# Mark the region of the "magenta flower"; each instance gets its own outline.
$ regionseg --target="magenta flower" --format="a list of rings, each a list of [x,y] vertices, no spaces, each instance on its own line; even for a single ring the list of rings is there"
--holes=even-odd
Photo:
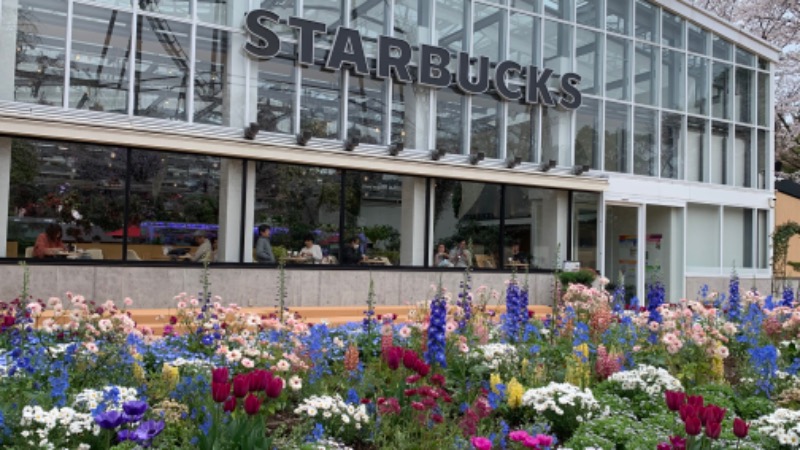
[[[512,441],[519,442],[523,442],[526,438],[530,436],[526,431],[522,430],[518,430],[509,433],[509,437]]]
[[[476,450],[491,450],[492,446],[492,441],[484,437],[476,436],[471,438],[471,443]]]

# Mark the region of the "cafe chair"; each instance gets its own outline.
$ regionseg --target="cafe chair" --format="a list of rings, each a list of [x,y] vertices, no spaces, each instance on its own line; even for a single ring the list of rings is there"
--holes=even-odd
[[[142,260],[135,250],[129,249],[127,251],[127,260],[130,261],[140,261]]]
[[[32,246],[25,248],[25,258],[28,259],[33,258],[34,254],[34,247]]]
[[[475,257],[476,264],[478,268],[496,268],[493,257],[490,255],[481,254],[477,254]]]

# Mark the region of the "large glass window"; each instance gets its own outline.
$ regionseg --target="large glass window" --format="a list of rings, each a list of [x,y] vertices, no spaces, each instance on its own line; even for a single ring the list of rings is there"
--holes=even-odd
[[[543,62],[544,66],[551,69],[557,74],[563,74],[572,71],[572,26],[558,22],[545,20],[543,54]]]
[[[604,12],[602,9],[603,2],[599,1],[581,0],[576,2],[576,19],[577,23],[592,27],[601,29],[603,28]]]
[[[504,32],[503,27],[505,10],[496,7],[475,3],[474,7],[473,30],[472,36],[473,42],[473,54],[487,57],[493,62],[501,61],[503,54],[502,44]]]
[[[436,140],[436,148],[441,151],[458,154],[462,153],[462,135],[463,131],[462,116],[462,104],[467,97],[455,93],[449,90],[441,90],[437,92],[437,102],[436,123],[437,127]]]
[[[385,265],[399,265],[406,255],[401,255],[401,247],[403,215],[412,213],[413,209],[408,207],[403,208],[403,195],[404,184],[416,182],[414,178],[382,173],[347,171],[345,177],[345,229],[344,236],[347,243],[351,237],[358,237],[362,245],[362,253],[376,263],[381,260]],[[342,263],[348,263],[345,259]]]
[[[715,206],[695,204],[688,204],[687,210],[686,257],[687,270],[719,268],[720,264],[720,216],[719,207]],[[736,237],[740,240],[741,236]]]
[[[128,68],[131,40],[131,14],[107,9],[75,4],[73,8],[72,57],[70,68],[70,84],[69,107],[76,109],[86,109],[126,114],[128,109],[129,67]]]
[[[508,104],[507,135],[507,155],[514,157],[521,157],[523,161],[531,162],[535,160],[535,151],[534,146],[536,141],[539,107],[535,105],[530,105],[513,102]]]
[[[684,137],[682,123],[683,115],[677,114],[662,112],[661,117],[661,168],[660,175],[662,178],[683,179],[683,153]]]
[[[316,42],[323,43],[323,45],[331,43],[335,32],[336,27],[342,25],[342,20],[341,16],[343,11],[342,0],[303,0],[303,11],[302,18],[324,23],[328,26],[328,33],[317,38]]]
[[[658,26],[659,8],[647,1],[643,0],[636,0],[636,18],[635,16],[636,25],[635,34],[637,38],[654,42],[658,41]]]
[[[495,185],[443,179],[436,179],[433,184],[435,192],[433,217],[434,227],[434,245],[444,244],[451,254],[451,261],[457,266],[466,266],[468,261],[472,265],[481,268],[497,268],[499,263],[500,227],[500,203],[501,190],[499,185]],[[469,255],[458,247],[462,241]]]
[[[85,144],[20,139],[12,139],[8,225],[8,242],[12,248],[16,245],[17,253],[8,257],[46,257],[34,253],[34,245],[40,234],[45,233],[49,224],[59,225],[63,243],[83,250],[93,248],[101,252],[54,255],[53,258],[122,259],[122,230],[124,222],[124,187],[126,167],[126,149]]]
[[[136,67],[134,89],[134,115],[177,120],[186,120],[186,98],[188,87],[191,41],[190,37],[191,25],[149,16],[138,16],[138,33],[136,49]]]
[[[189,248],[200,245],[197,235],[202,235],[213,244],[218,234],[221,158],[194,154],[186,154],[133,149],[131,153],[131,178],[129,208],[129,224],[138,226],[139,237],[130,235],[128,249],[134,251],[140,260],[166,260],[165,251],[174,248]]]
[[[711,156],[710,160],[711,168],[711,182],[718,184],[728,184],[727,168],[729,163],[728,158],[728,153],[729,125],[721,122],[712,122],[711,145]]]
[[[606,87],[605,91],[607,97],[619,100],[626,100],[630,99],[630,56],[631,40],[609,36],[607,40],[606,71]]]
[[[753,268],[753,236],[754,232],[753,223],[753,209],[734,208],[724,207],[723,228],[723,241],[725,244],[723,247],[723,260],[722,262],[724,267],[734,267]]]
[[[767,165],[768,159],[768,152],[769,144],[768,137],[769,135],[766,131],[758,130],[757,135],[757,163],[758,189],[766,189],[767,181],[771,175],[769,171],[769,166]]]
[[[708,59],[690,54],[688,57],[688,111],[695,114],[708,115]]]
[[[425,33],[429,31],[429,18],[431,5],[427,2],[421,2],[418,0],[395,0],[394,13],[394,26],[393,35],[406,41],[413,46],[417,46],[421,41],[426,43],[428,38]]]
[[[297,0],[261,0],[260,4],[260,8],[269,10],[279,15],[279,17],[297,16],[296,7]],[[273,24],[272,28],[282,39],[295,39],[295,30],[287,25],[283,24]],[[259,4],[257,1],[254,6]]]
[[[534,12],[540,12],[540,4],[539,0],[510,0],[510,6],[513,8]]]
[[[609,31],[621,34],[629,34],[631,26],[631,0],[607,0],[606,4],[607,8],[606,17],[606,29]]]
[[[731,65],[722,63],[714,62],[713,65],[712,91],[712,113],[715,118],[730,119],[731,115],[730,101],[732,80]]]
[[[189,18],[190,14],[190,0],[172,0],[150,1],[138,1],[139,8],[144,11],[155,12],[161,14],[174,16],[184,18]]]
[[[315,245],[319,245],[323,256],[333,256],[336,260],[329,258],[325,262],[337,261],[340,242],[339,233],[341,174],[339,170],[310,166],[289,165],[266,162],[256,162],[255,170],[256,176],[255,184],[254,229],[259,225],[266,224],[272,227],[270,239],[273,249],[279,247],[288,251],[300,251],[307,236],[313,236]]]
[[[756,58],[754,54],[740,47],[736,47],[735,51],[736,57],[736,63],[742,65],[750,67],[755,67],[756,63]]]
[[[573,236],[573,248],[572,259],[581,263],[581,267],[592,268],[597,268],[598,218],[598,208],[600,197],[598,194],[593,193],[573,192],[572,222]]]
[[[707,181],[708,159],[707,149],[708,125],[708,121],[700,118],[692,117],[688,117],[687,126],[687,181],[698,181],[702,182]]]
[[[230,25],[228,11],[233,7],[232,3],[236,0],[196,0],[196,14],[199,21],[221,25]],[[285,1],[281,3],[286,3]]]
[[[493,97],[489,95],[480,95],[472,97],[472,123],[470,147],[470,154],[476,154],[482,151],[487,158],[497,158],[499,154],[500,129],[498,126],[498,116],[502,108],[502,103],[498,101]]]
[[[600,154],[600,102],[592,98],[585,98],[583,103],[576,113],[575,145],[575,165],[586,165],[599,170],[601,167]]]
[[[197,36],[195,47],[194,122],[226,126],[230,124],[230,116],[224,112],[234,106],[225,101],[226,84],[244,84],[244,79],[229,79],[226,69],[228,62],[229,32],[221,30],[198,26],[196,28]]]
[[[571,15],[574,4],[574,0],[544,0],[544,6],[545,14],[562,19],[568,20],[571,19]]]
[[[280,58],[275,58],[259,63],[257,87],[258,91],[257,110],[257,121],[261,129],[265,131],[291,134],[293,130],[294,116],[294,95],[295,91],[294,74],[294,64],[291,60]]]
[[[14,101],[59,106],[63,106],[63,99],[67,3],[66,0],[19,0],[17,15],[17,33],[14,90]]]
[[[410,84],[392,83],[392,126],[391,142],[396,143],[402,143],[408,148],[420,148],[427,147],[427,136],[418,136],[417,125],[419,117],[427,117],[430,108],[426,107],[420,107],[421,99],[418,99],[418,94],[423,95],[427,98],[429,97],[429,91],[424,88]],[[425,138],[425,143],[421,145],[417,145],[417,138]]]
[[[707,31],[695,24],[690,22],[687,27],[688,31],[688,38],[687,42],[689,51],[703,55],[708,55],[709,34]]]
[[[745,187],[752,187],[752,165],[751,161],[752,153],[752,129],[747,127],[740,126],[736,126],[734,138],[735,154],[735,159],[734,163],[735,169],[735,174],[734,185]]]
[[[683,40],[684,42],[684,21],[681,17],[664,10],[662,13],[662,44],[672,47],[684,49]]]
[[[555,160],[560,165],[571,165],[571,149],[573,141],[573,135],[571,131],[571,113],[557,108],[542,108],[542,115],[541,158],[544,161]]]
[[[712,40],[712,53],[714,58],[721,59],[728,61],[732,61],[732,55],[733,45],[729,42],[725,40],[717,35],[713,35]]]
[[[768,268],[767,249],[769,245],[768,239],[769,233],[767,228],[768,226],[768,214],[766,210],[757,210],[757,232],[756,236],[757,242],[756,241],[757,249],[757,268],[765,269]]]
[[[656,105],[656,76],[660,60],[658,56],[659,49],[652,45],[639,43],[635,43],[635,102],[650,105]]]
[[[769,105],[770,93],[769,74],[760,72],[758,74],[758,100],[756,103],[757,107],[758,121],[758,126],[767,126],[768,122]]]
[[[736,72],[736,87],[735,94],[736,116],[737,121],[747,123],[753,123],[753,107],[755,103],[755,91],[754,87],[755,79],[755,75],[753,71],[741,67],[737,67]]]
[[[341,73],[323,71],[312,67],[302,70],[301,96],[300,105],[301,119],[300,126],[301,132],[311,132],[311,136],[334,139],[339,135],[341,103],[340,82]]]
[[[383,131],[384,127],[383,123],[385,106],[384,93],[386,82],[365,77],[350,76],[349,84],[348,113],[349,126],[347,131],[348,137],[357,137],[361,143],[372,144],[382,144],[384,139]]]
[[[438,45],[447,48],[452,54],[464,50],[465,23],[464,18],[466,9],[469,4],[466,0],[436,0],[435,28],[438,38]],[[451,67],[455,67],[455,61],[451,61]]]
[[[510,18],[510,27],[508,51],[508,58],[515,61],[524,67],[530,65],[540,66],[538,62],[540,58],[539,52],[540,32],[539,34],[540,19],[526,14],[512,12]]]
[[[559,238],[558,233],[559,227],[564,227],[564,221],[559,221],[559,215],[565,213],[564,208],[559,209],[559,196],[566,197],[567,192],[544,189],[508,186],[505,191],[504,254],[504,266],[510,262],[514,262],[512,248],[515,244],[519,249],[517,263],[521,260],[530,264],[532,268],[543,268],[552,269],[557,260],[557,254]]]
[[[580,28],[578,28],[576,35],[576,49],[577,71],[582,77],[580,88],[584,94],[588,94],[601,95],[601,84],[603,66],[601,54],[602,54],[603,36],[601,33]]]
[[[378,36],[387,34],[385,28],[384,24],[387,23],[386,17],[386,12],[388,0],[382,0],[378,1],[370,0],[353,0],[351,5],[352,9],[350,13],[350,27],[358,30],[360,33],[364,42],[364,47],[367,54],[372,55],[376,54]]]
[[[630,116],[630,108],[629,106],[611,102],[606,102],[605,115],[605,152],[604,171],[624,172],[629,172],[628,138],[631,134],[629,122]]]
[[[652,176],[656,175],[657,165],[657,140],[658,136],[657,119],[656,111],[646,108],[641,108],[637,107],[635,110],[634,123],[634,173],[638,175],[647,175]]]
[[[673,50],[664,49],[662,55],[662,69],[661,73],[662,79],[662,106],[669,109],[680,110],[684,110],[684,98],[685,94],[684,87],[684,81],[686,77],[684,58],[685,53]]]

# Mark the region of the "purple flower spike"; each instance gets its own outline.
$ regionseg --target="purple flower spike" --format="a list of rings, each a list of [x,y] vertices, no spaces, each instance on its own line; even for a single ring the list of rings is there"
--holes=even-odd
[[[118,411],[108,411],[93,417],[98,426],[104,429],[113,429],[117,427],[122,424],[123,420],[122,413]]]
[[[151,420],[141,423],[139,426],[132,434],[133,439],[140,444],[146,445],[164,429],[165,425],[164,421],[158,421]]]

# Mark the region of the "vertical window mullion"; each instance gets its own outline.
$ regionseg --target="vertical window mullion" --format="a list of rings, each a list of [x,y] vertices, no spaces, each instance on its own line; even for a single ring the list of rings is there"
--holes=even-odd
[[[196,55],[197,25],[195,20],[193,20],[191,26],[191,40],[189,62],[189,80],[185,102],[185,108],[187,116],[186,120],[190,123],[194,122],[194,103],[195,81],[196,59]]]
[[[139,28],[138,25],[138,8],[134,6],[132,11],[131,34],[128,63],[128,71],[129,75],[128,86],[128,103],[127,107],[129,117],[134,116],[136,88],[136,60],[138,55],[137,50],[137,44]]]
[[[73,12],[73,0],[68,0],[67,11],[65,42],[64,76],[62,98],[62,108],[65,110],[69,108],[69,93],[72,51],[72,34]]]
[[[132,175],[132,168],[131,164],[133,151],[129,146],[126,150],[126,170],[124,192],[123,228],[122,260],[127,262],[128,236],[128,229],[130,221],[130,194]]]

